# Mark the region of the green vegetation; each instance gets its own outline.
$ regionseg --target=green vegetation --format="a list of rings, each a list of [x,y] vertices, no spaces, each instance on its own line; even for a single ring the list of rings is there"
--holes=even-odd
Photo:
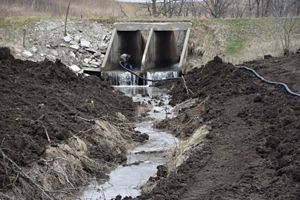
[[[232,54],[230,55],[235,54],[237,54],[238,53],[245,48],[247,43],[247,39],[245,38],[230,38],[232,39],[228,39],[226,43],[225,49],[225,53]]]
[[[36,19],[24,18],[25,19],[19,18],[6,19],[0,18],[0,28],[1,28],[18,27],[26,25],[31,23],[35,21],[36,21]]]

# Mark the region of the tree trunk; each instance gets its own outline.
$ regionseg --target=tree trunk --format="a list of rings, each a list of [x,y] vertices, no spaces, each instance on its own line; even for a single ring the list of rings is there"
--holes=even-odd
[[[156,4],[156,0],[152,0],[152,15],[155,17],[157,17],[157,13]]]
[[[256,17],[260,17],[260,6],[261,0],[256,0]]]

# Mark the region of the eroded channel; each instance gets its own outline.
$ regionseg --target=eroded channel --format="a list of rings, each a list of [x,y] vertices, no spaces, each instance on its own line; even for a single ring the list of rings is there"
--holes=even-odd
[[[165,163],[167,158],[166,157],[168,151],[178,143],[178,139],[169,133],[155,129],[153,126],[156,121],[165,119],[167,117],[172,117],[172,108],[169,104],[170,97],[165,90],[163,90],[153,87],[126,87],[121,86],[114,88],[121,91],[126,95],[131,97],[136,102],[140,102],[149,105],[150,111],[135,124],[135,130],[149,135],[149,139],[147,142],[140,145],[129,151],[127,155],[127,163],[124,165],[120,165],[109,174],[109,180],[103,184],[93,181],[90,184],[79,199],[84,200],[108,200],[114,198],[118,195],[135,197],[141,193],[140,187],[145,184],[150,177],[155,175],[157,171],[157,166]]]

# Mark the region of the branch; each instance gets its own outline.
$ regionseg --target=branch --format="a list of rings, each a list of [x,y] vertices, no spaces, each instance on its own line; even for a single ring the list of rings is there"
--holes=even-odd
[[[50,196],[45,190],[43,187],[38,184],[21,169],[21,167],[20,167],[4,153],[2,149],[0,147],[0,152],[2,155],[3,160],[7,160],[11,165],[11,167],[10,167],[15,173],[20,175],[20,176],[26,180],[34,187],[41,192],[43,196],[50,200],[55,200],[55,198]]]
[[[189,92],[193,94],[194,94],[192,90],[191,90],[187,87],[186,82],[184,76],[182,76],[183,83],[186,90],[187,95],[189,96]]]
[[[10,200],[15,200],[11,197],[10,197],[7,195],[1,192],[0,193],[0,197],[2,197]],[[1,199],[3,198],[0,198],[0,200]]]
[[[129,17],[128,16],[124,10],[120,2],[118,2],[118,4],[122,13],[125,17]]]

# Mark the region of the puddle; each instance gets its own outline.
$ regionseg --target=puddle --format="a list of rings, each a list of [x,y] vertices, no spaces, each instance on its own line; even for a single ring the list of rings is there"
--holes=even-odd
[[[174,146],[178,143],[178,139],[168,133],[153,128],[153,124],[155,121],[164,119],[172,116],[172,108],[169,104],[169,95],[167,95],[166,91],[153,87],[124,87],[119,86],[114,88],[121,91],[126,95],[132,97],[133,101],[148,103],[152,105],[152,109],[148,112],[148,116],[144,117],[141,121],[135,124],[135,130],[149,134],[149,140],[145,143],[138,146],[128,152],[126,165],[119,166],[109,174],[110,179],[106,182],[101,184],[93,180],[88,187],[84,191],[79,200],[109,200],[119,195],[123,197],[128,196],[137,197],[140,193],[140,187],[147,182],[150,176],[154,176],[157,171],[157,166],[166,163],[166,151]]]

